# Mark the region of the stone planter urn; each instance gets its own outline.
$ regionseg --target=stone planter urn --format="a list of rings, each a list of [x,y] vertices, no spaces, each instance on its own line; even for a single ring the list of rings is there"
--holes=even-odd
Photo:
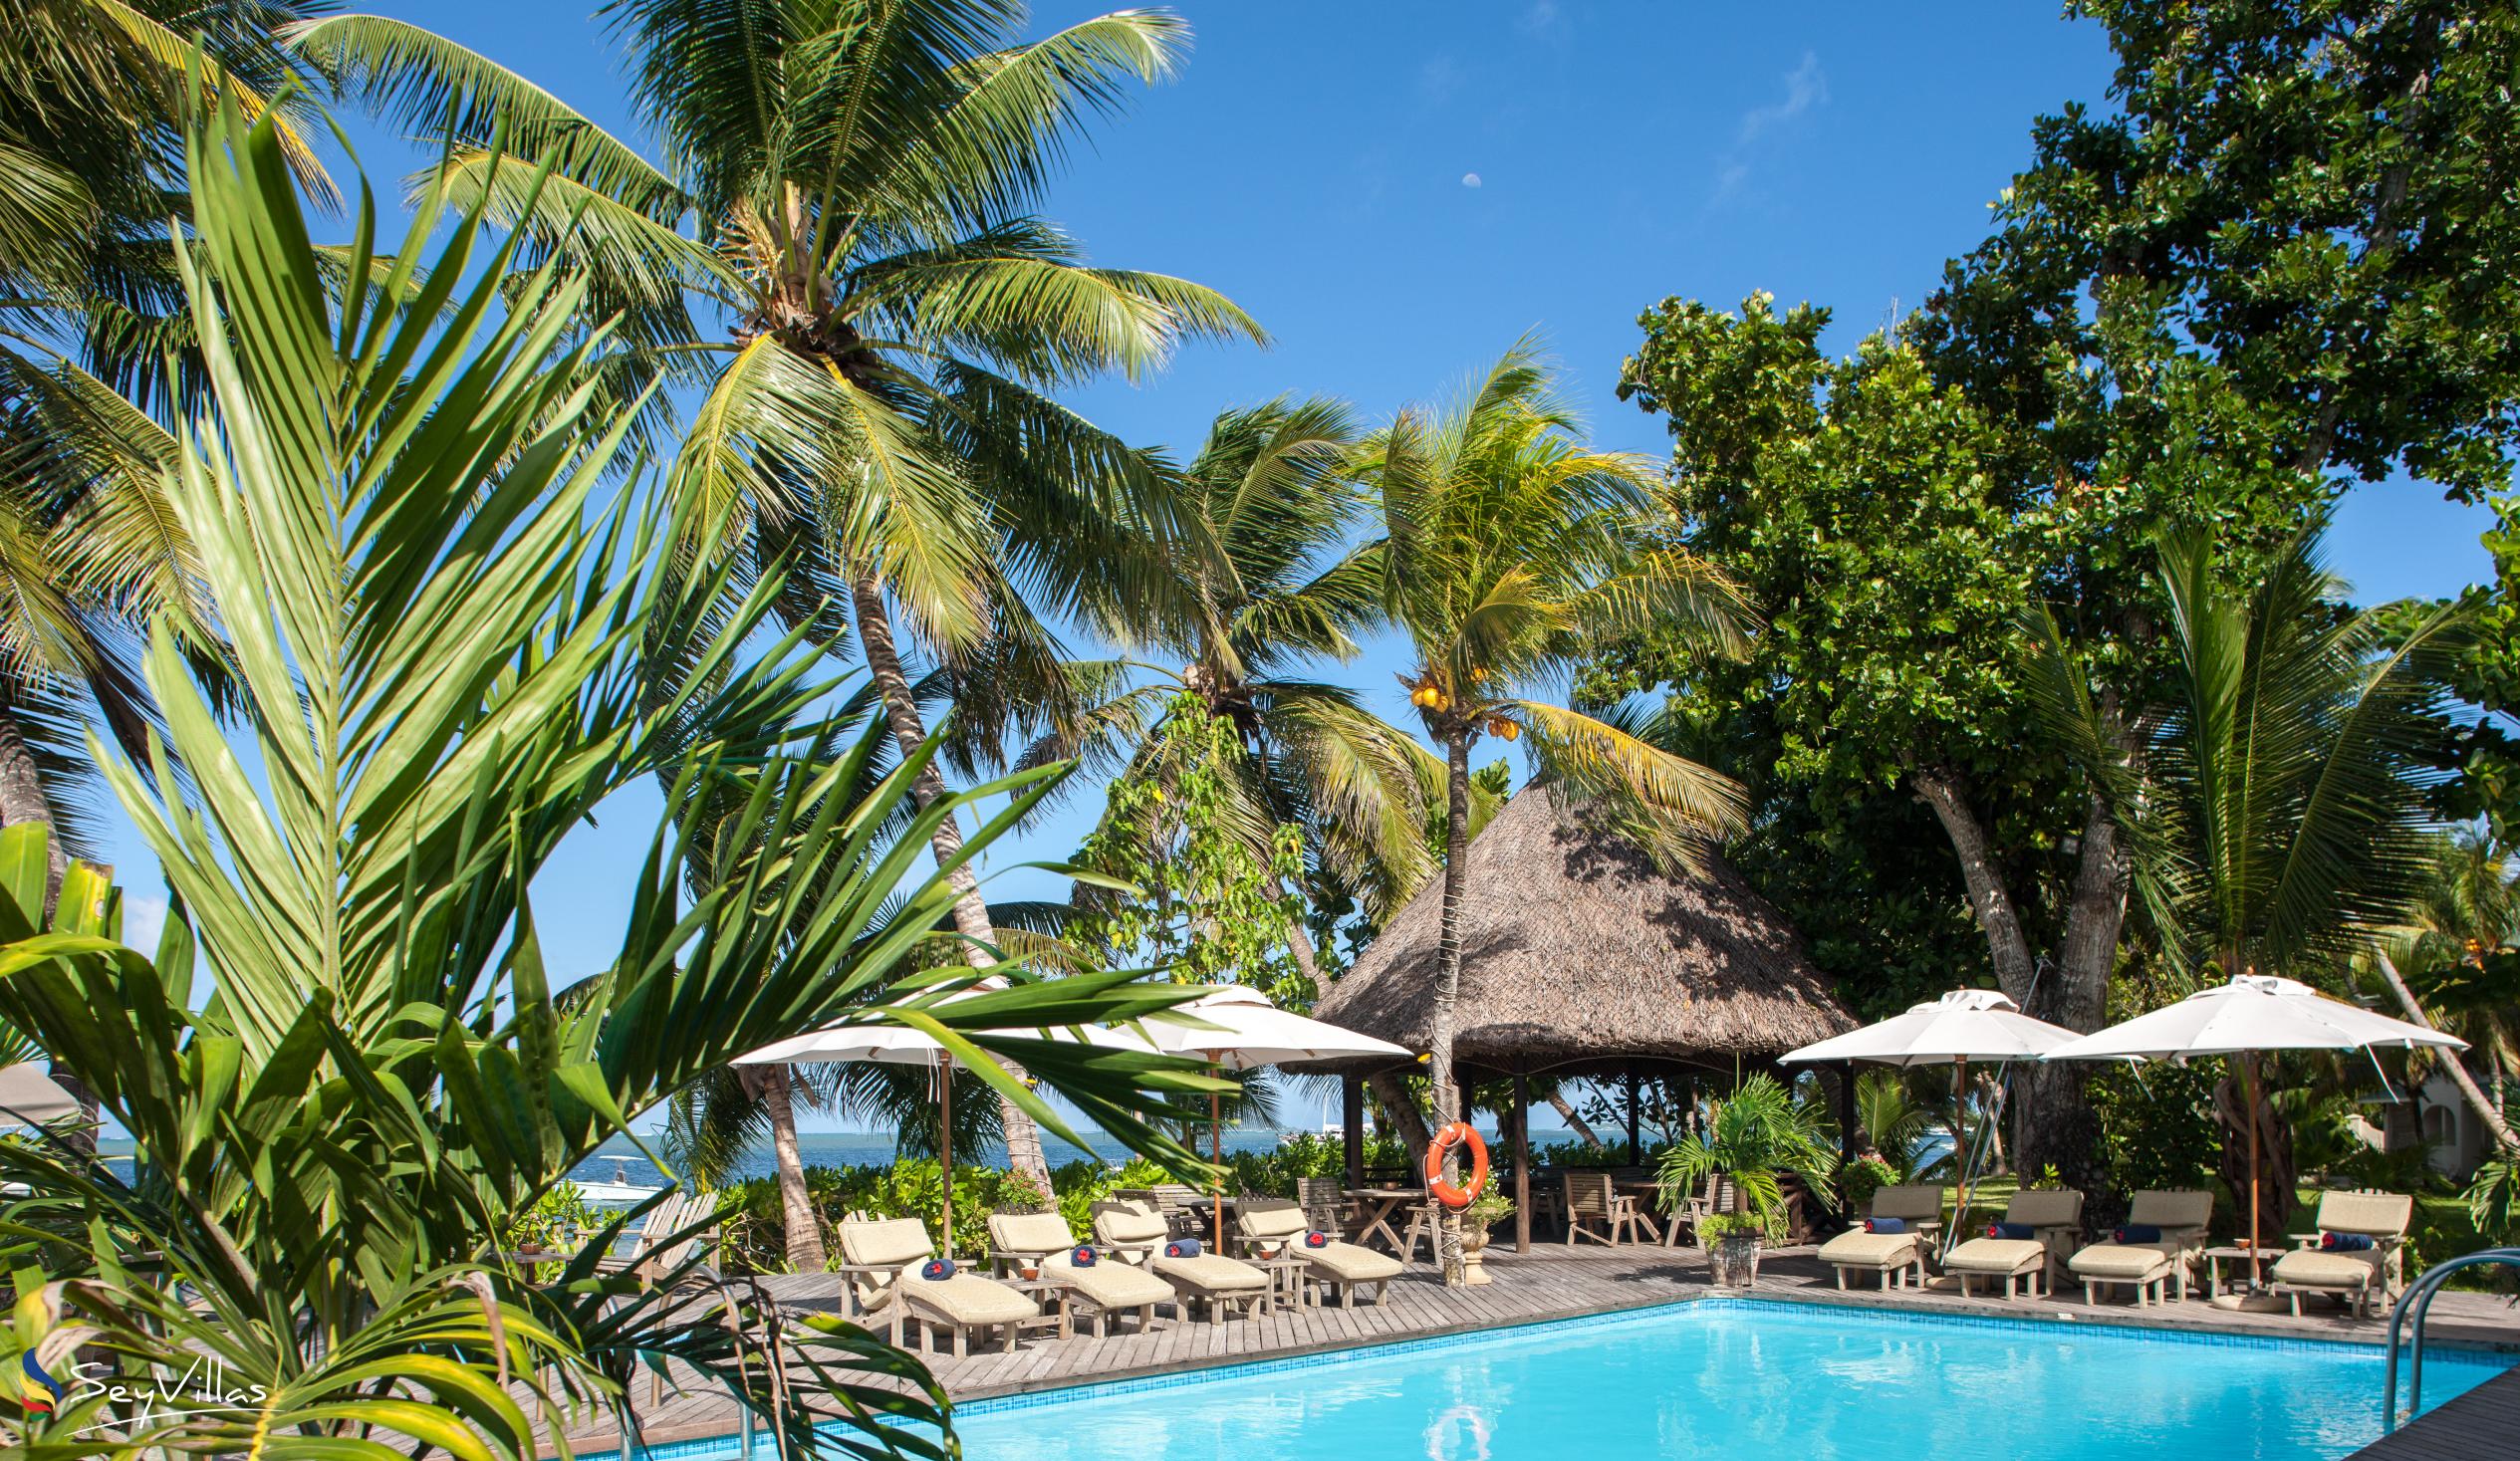
[[[1719,1287],[1748,1289],[1755,1284],[1759,1260],[1763,1245],[1761,1235],[1754,1232],[1734,1232],[1721,1235],[1708,1251],[1712,1282]]]
[[[1484,1231],[1473,1232],[1465,1229],[1462,1235],[1462,1256],[1464,1268],[1464,1283],[1469,1286],[1484,1286],[1493,1282],[1484,1269],[1484,1251],[1490,1239]]]

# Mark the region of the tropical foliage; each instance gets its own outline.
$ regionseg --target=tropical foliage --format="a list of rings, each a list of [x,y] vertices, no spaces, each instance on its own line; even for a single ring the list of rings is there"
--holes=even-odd
[[[1787,1213],[1781,1178],[1791,1172],[1815,1186],[1836,1169],[1837,1162],[1816,1109],[1798,1100],[1776,1077],[1761,1071],[1749,1077],[1729,1096],[1714,1103],[1703,1131],[1690,1133],[1664,1153],[1657,1168],[1664,1210],[1675,1210],[1714,1176],[1728,1178],[1734,1195],[1728,1213],[1749,1215],[1771,1239],[1779,1236]]]
[[[479,208],[448,219],[425,205],[390,260],[356,249],[349,275],[382,282],[330,301],[271,118],[248,126],[230,101],[189,144],[197,236],[182,268],[216,423],[192,434],[168,488],[233,650],[249,775],[167,625],[153,632],[145,671],[192,784],[98,753],[180,900],[153,957],[119,944],[120,897],[99,871],[74,863],[48,919],[42,828],[0,832],[0,1013],[85,1073],[141,1152],[136,1185],[55,1146],[0,1147],[0,1173],[31,1190],[7,1215],[20,1312],[11,1342],[55,1363],[92,1352],[142,1396],[211,1355],[250,1399],[196,1408],[138,1408],[96,1386],[49,1414],[7,1401],[16,1435],[66,1454],[143,1447],[376,1456],[418,1445],[469,1455],[532,1456],[535,1418],[613,1410],[634,1434],[631,1371],[671,1358],[751,1406],[790,1445],[813,1445],[811,1411],[857,1427],[853,1448],[941,1454],[933,1433],[877,1426],[878,1411],[936,1422],[941,1396],[906,1359],[837,1323],[794,1337],[756,1294],[724,1293],[730,1325],[655,1288],[597,1274],[594,1259],[636,1213],[614,1221],[556,1284],[535,1285],[497,1247],[596,1145],[708,1067],[836,1016],[907,1022],[940,1041],[1043,1120],[1058,1118],[983,1051],[1023,1060],[1100,1123],[1195,1172],[1194,1159],[1144,1123],[1150,1091],[1207,1089],[1173,1062],[992,1032],[1155,1012],[1176,996],[1110,976],[1020,985],[936,1010],[954,978],[903,973],[957,895],[944,870],[918,871],[928,833],[954,803],[917,809],[908,785],[935,750],[924,744],[860,801],[827,794],[859,783],[885,736],[871,732],[826,761],[796,717],[826,693],[798,632],[740,656],[779,589],[662,572],[687,516],[638,521],[636,492],[598,492],[629,422],[585,385],[581,284],[554,265],[516,275],[514,243],[488,245]],[[661,773],[684,807],[737,788],[739,860],[686,900],[679,885],[700,828],[668,820],[657,828],[617,959],[570,990],[552,988],[526,893],[567,833],[614,788]],[[994,788],[1017,803],[981,828],[991,838],[1045,788],[1048,770]]]

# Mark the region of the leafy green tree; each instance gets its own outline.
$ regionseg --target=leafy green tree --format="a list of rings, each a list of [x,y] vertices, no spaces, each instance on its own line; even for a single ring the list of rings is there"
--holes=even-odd
[[[1302,877],[1301,832],[1290,824],[1242,827],[1236,814],[1248,811],[1242,742],[1231,721],[1208,711],[1200,696],[1184,690],[1165,708],[1159,733],[1109,790],[1107,815],[1074,858],[1079,869],[1100,874],[1100,886],[1080,882],[1076,896],[1082,909],[1067,931],[1070,941],[1098,951],[1105,965],[1156,967],[1181,984],[1243,983],[1262,990],[1281,1007],[1308,1009],[1318,991],[1290,945],[1301,927],[1300,897],[1290,889]]]
[[[1482,736],[1529,737],[1535,762],[1668,856],[1740,827],[1739,789],[1714,772],[1643,742],[1615,724],[1533,695],[1538,686],[1570,675],[1603,637],[1638,634],[1648,625],[1688,626],[1714,647],[1738,649],[1753,615],[1730,580],[1661,535],[1652,499],[1654,472],[1640,457],[1590,449],[1530,344],[1521,342],[1439,412],[1408,407],[1365,445],[1362,475],[1380,496],[1382,537],[1371,548],[1386,613],[1407,638],[1415,662],[1405,676],[1427,736],[1445,751],[1446,814],[1439,971],[1429,1027],[1435,1119],[1449,1122],[1463,1115],[1452,1051],[1461,962],[1459,923],[1471,814],[1470,751]],[[1447,1283],[1461,1283],[1458,1216],[1446,1210],[1438,1246]]]
[[[1078,243],[1033,210],[1086,122],[1119,108],[1130,83],[1162,79],[1187,43],[1186,27],[1159,11],[1117,12],[1020,45],[1017,0],[623,0],[607,12],[627,48],[640,117],[662,145],[654,162],[507,69],[413,26],[373,16],[335,16],[304,29],[300,49],[342,89],[432,134],[452,122],[451,150],[423,187],[454,202],[482,200],[534,245],[585,271],[591,318],[619,320],[601,380],[620,391],[662,378],[697,392],[669,481],[674,499],[698,508],[707,543],[751,574],[796,555],[786,615],[833,637],[850,621],[904,756],[929,728],[908,661],[923,646],[964,702],[987,702],[1013,684],[1053,697],[1067,677],[1034,605],[1088,613],[1124,601],[1151,553],[1187,550],[1148,464],[1051,398],[1055,387],[1099,373],[1148,371],[1184,337],[1258,338],[1257,326],[1216,293],[1169,276],[1086,266]],[[949,816],[936,825],[936,853],[962,887],[954,922],[984,961],[996,935]],[[1004,1111],[1011,1161],[1040,1182],[1049,1174],[1029,1118]],[[554,174],[529,189],[530,172],[491,166],[494,137]],[[923,807],[945,796],[942,772],[930,761],[919,772]],[[1002,705],[965,703],[964,712],[987,721]]]
[[[653,1290],[596,1268],[625,1217],[545,1287],[499,1247],[591,1150],[678,1089],[739,1053],[845,1016],[923,1029],[1043,1120],[1059,1118],[985,1052],[1023,1061],[1099,1122],[1195,1173],[1196,1159],[1146,1125],[1147,1090],[1206,1091],[1180,1064],[1004,1033],[1153,1012],[1173,995],[1097,976],[1024,984],[938,1009],[931,1001],[977,976],[911,979],[902,961],[949,915],[950,866],[923,873],[933,824],[984,794],[1016,798],[974,841],[985,845],[1041,794],[1051,768],[919,810],[909,788],[935,747],[923,744],[863,801],[829,795],[861,780],[886,740],[871,732],[827,762],[805,711],[826,693],[801,634],[763,634],[776,583],[735,596],[666,568],[687,517],[641,525],[635,494],[600,490],[628,423],[584,388],[583,285],[555,267],[512,277],[514,243],[486,248],[477,211],[449,221],[425,203],[390,263],[357,245],[349,276],[384,282],[334,303],[269,119],[248,128],[229,102],[187,156],[196,232],[183,267],[215,412],[189,437],[168,497],[199,550],[207,597],[234,644],[241,746],[230,745],[170,626],[153,631],[144,669],[196,791],[96,748],[119,800],[163,866],[175,904],[153,958],[119,943],[120,898],[100,869],[74,863],[48,915],[42,829],[0,830],[0,1016],[79,1068],[137,1145],[140,1183],[64,1148],[0,1143],[22,1315],[0,1343],[57,1359],[82,1346],[144,1398],[211,1357],[251,1400],[220,1407],[134,1407],[104,1388],[48,1414],[0,1396],[0,1418],[32,1448],[72,1455],[161,1448],[314,1457],[411,1452],[531,1457],[539,1421],[608,1411],[636,1437],[635,1366],[677,1361],[726,1389],[799,1449],[835,1420],[867,1450],[948,1455],[933,1433],[879,1424],[879,1413],[940,1423],[942,1392],[909,1360],[838,1321],[790,1331],[744,1291],[688,1303],[689,1262]],[[747,851],[686,899],[696,826],[660,821],[616,958],[571,990],[552,989],[526,889],[609,794],[662,772],[674,807],[705,805],[731,786],[744,810],[722,845]]]

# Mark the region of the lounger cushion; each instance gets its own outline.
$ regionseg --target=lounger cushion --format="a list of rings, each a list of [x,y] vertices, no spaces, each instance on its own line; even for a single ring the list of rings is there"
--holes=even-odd
[[[1232,1293],[1267,1289],[1269,1280],[1266,1273],[1257,1267],[1217,1255],[1205,1254],[1188,1258],[1156,1257],[1151,1264],[1156,1274],[1179,1285],[1205,1293]]]
[[[1395,1277],[1403,1271],[1403,1264],[1395,1257],[1365,1247],[1340,1241],[1332,1241],[1319,1248],[1298,1245],[1288,1251],[1305,1259],[1316,1273],[1338,1283],[1371,1283]]]
[[[1859,1229],[1840,1234],[1821,1247],[1816,1257],[1824,1264],[1853,1267],[1893,1268],[1914,1262],[1918,1236],[1913,1233],[1868,1233]]]
[[[1168,1236],[1165,1220],[1158,1214],[1138,1208],[1117,1205],[1104,1208],[1096,1214],[1095,1225],[1098,1236],[1108,1245],[1140,1245],[1151,1242],[1161,1242]]]
[[[842,1244],[848,1261],[860,1265],[874,1267],[899,1266],[926,1259],[932,1255],[932,1243],[923,1222],[915,1217],[890,1220],[845,1223],[841,1227]]]
[[[2172,1262],[2171,1253],[2159,1247],[2106,1243],[2089,1246],[2076,1253],[2069,1261],[2069,1269],[2078,1277],[2110,1282],[2129,1283],[2144,1281],[2167,1274]]]
[[[2378,1281],[2381,1273],[2378,1249],[2359,1254],[2346,1254],[2300,1251],[2287,1254],[2277,1260],[2270,1273],[2270,1282],[2312,1288],[2335,1289],[2360,1289]]]
[[[2035,1268],[2045,1262],[2047,1250],[2044,1244],[2035,1240],[1978,1238],[1961,1244],[1944,1257],[1944,1269],[1979,1274],[2009,1275]]]
[[[1298,1203],[1281,1199],[1246,1199],[1238,1208],[1236,1222],[1241,1234],[1257,1239],[1299,1239],[1312,1225]]]
[[[2188,1189],[2140,1191],[2135,1195],[2128,1218],[2128,1225],[2148,1225],[2162,1229],[2164,1238],[2175,1236],[2170,1230],[2203,1228],[2211,1222],[2213,1197],[2210,1192]]]
[[[1041,1313],[1039,1304],[1029,1296],[1007,1285],[966,1272],[960,1272],[939,1281],[911,1275],[904,1279],[901,1292],[914,1306],[929,1309],[960,1325],[975,1326],[1005,1324],[1036,1317]]]
[[[1046,1254],[1071,1248],[1074,1240],[1065,1220],[1055,1211],[1025,1214],[994,1214],[988,1219],[993,1251],[1009,1256]]]
[[[1872,1216],[1901,1219],[1912,1224],[1921,1221],[1938,1221],[1942,1214],[1943,1189],[1937,1185],[1919,1184],[1887,1185],[1875,1192],[1870,1209]]]
[[[1041,1264],[1043,1275],[1075,1290],[1098,1307],[1107,1310],[1124,1310],[1175,1301],[1176,1294],[1172,1286],[1147,1271],[1123,1263],[1098,1263],[1084,1268],[1075,1265],[1071,1254],[1064,1252],[1048,1256]]]

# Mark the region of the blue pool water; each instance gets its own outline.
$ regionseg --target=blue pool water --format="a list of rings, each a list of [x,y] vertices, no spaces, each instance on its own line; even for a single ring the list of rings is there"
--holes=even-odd
[[[2081,1461],[2125,1457],[2267,1461],[2342,1456],[2377,1438],[2384,1359],[2363,1346],[2180,1337],[2080,1323],[1942,1320],[1766,1302],[1711,1300],[1621,1318],[1532,1327],[1467,1339],[1354,1351],[1339,1356],[962,1407],[958,1420],[968,1461],[1104,1461],[1155,1457],[1226,1461],[1581,1461],[1769,1455],[1811,1461],[1845,1458]],[[2426,1409],[2500,1371],[2503,1357],[2437,1348],[2425,1360]]]

